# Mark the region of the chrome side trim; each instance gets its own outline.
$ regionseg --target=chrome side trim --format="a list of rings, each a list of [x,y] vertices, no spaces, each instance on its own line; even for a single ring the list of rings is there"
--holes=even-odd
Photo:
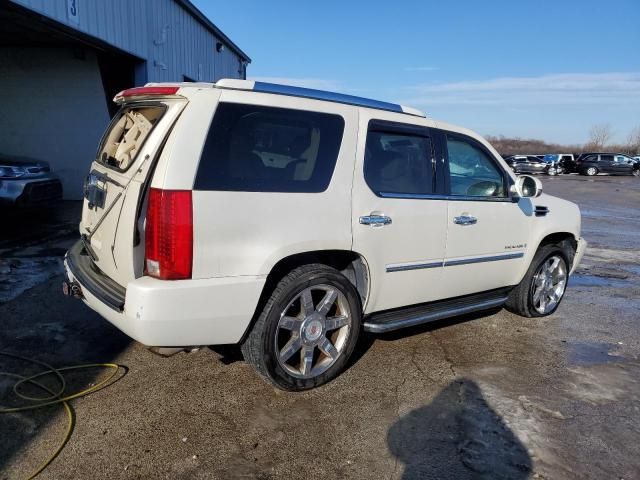
[[[478,257],[466,259],[454,260],[446,260],[442,262],[414,263],[408,263],[390,264],[386,266],[386,272],[388,273],[393,272],[442,267],[481,263],[506,260],[520,258],[524,257],[524,252],[516,252],[506,254],[483,257]]]
[[[379,324],[366,322],[364,324],[364,330],[373,333],[381,333],[389,331],[413,326],[429,322],[491,308],[503,305],[508,297],[502,296],[498,298],[487,300],[474,304],[450,308],[435,312],[431,312],[410,317],[392,322]]]
[[[408,264],[392,264],[386,266],[386,272],[408,271],[412,270],[423,269],[435,268],[443,266],[443,262],[432,262],[430,263]]]
[[[467,259],[453,260],[447,260],[443,263],[445,267],[449,266],[466,265],[466,264],[481,263],[521,258],[524,256],[524,252],[516,252],[507,254],[490,256],[486,257],[479,257]]]

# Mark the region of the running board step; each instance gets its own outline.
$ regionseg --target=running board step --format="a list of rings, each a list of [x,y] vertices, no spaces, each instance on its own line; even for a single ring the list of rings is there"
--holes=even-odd
[[[382,333],[426,323],[447,318],[502,306],[508,298],[509,289],[500,289],[481,293],[399,309],[377,312],[368,316],[364,323],[364,330],[373,333]]]

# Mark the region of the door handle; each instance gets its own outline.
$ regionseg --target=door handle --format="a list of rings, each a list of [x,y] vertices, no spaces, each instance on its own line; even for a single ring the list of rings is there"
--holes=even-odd
[[[466,215],[462,215],[460,216],[454,217],[453,223],[460,225],[473,225],[477,223],[477,218],[472,216]]]
[[[369,225],[375,227],[380,227],[386,225],[392,224],[392,220],[390,217],[383,215],[369,215],[367,216],[363,216],[359,217],[359,223],[363,225]]]

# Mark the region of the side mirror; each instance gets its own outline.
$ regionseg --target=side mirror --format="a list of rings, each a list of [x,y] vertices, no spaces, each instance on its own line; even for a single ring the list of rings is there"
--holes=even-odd
[[[542,183],[536,178],[531,176],[525,175],[520,175],[517,179],[515,184],[511,187],[512,191],[516,195],[521,198],[533,197],[537,197],[541,195],[542,191]]]

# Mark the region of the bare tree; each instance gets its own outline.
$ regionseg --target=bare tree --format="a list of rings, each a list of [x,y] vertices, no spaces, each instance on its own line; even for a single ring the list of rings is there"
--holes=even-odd
[[[628,146],[630,153],[635,153],[640,154],[640,126],[632,130],[629,135],[627,140]]]
[[[600,149],[610,142],[612,136],[612,132],[611,128],[609,124],[597,124],[592,127],[589,132],[589,145],[595,149]]]

